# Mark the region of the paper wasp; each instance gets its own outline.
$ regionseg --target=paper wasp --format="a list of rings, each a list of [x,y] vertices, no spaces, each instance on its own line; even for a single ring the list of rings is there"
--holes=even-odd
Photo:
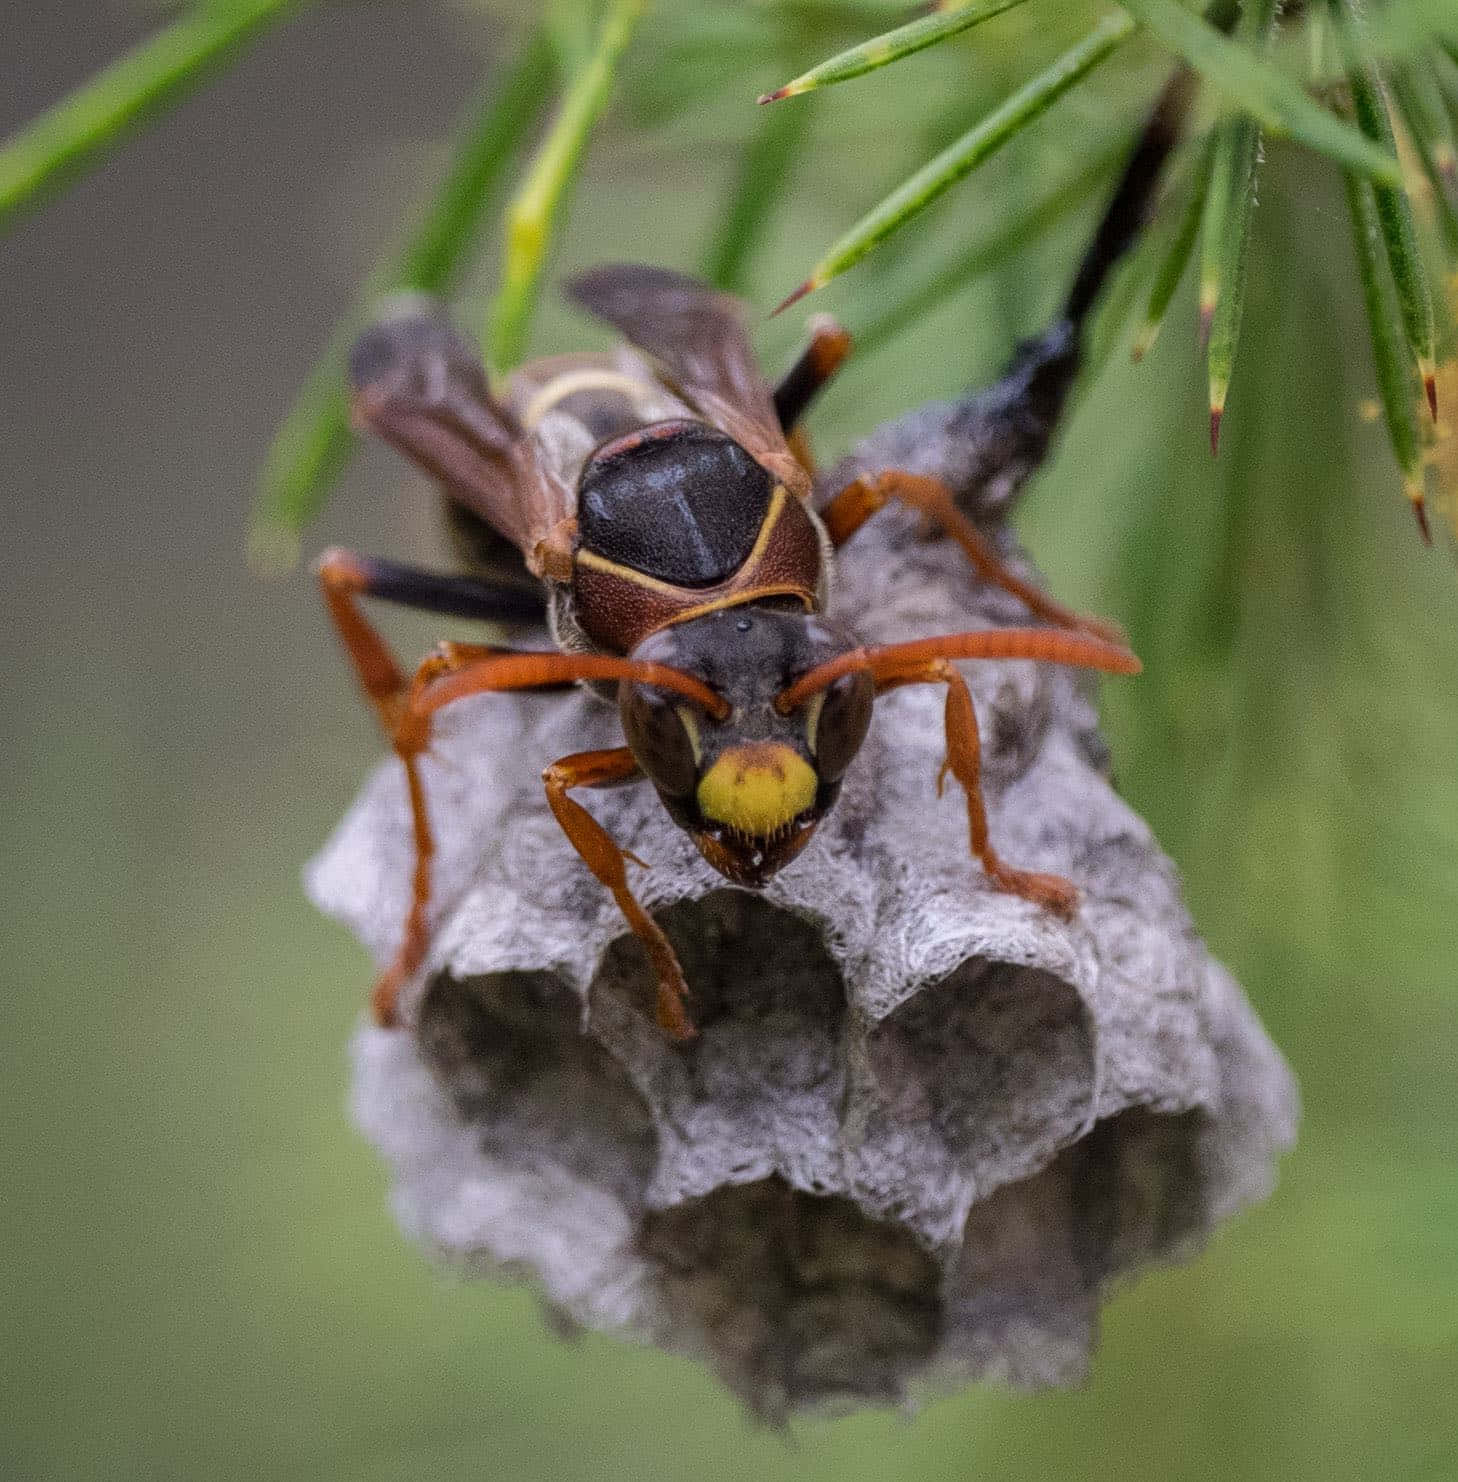
[[[590,683],[617,703],[626,745],[552,760],[543,774],[547,803],[583,862],[611,893],[654,966],[659,1024],[674,1037],[692,1036],[683,974],[669,941],[631,891],[624,853],[571,792],[647,780],[710,864],[733,883],[756,888],[796,857],[830,808],[866,734],[876,696],[903,684],[945,685],[946,764],[966,794],[971,850],[994,886],[1066,915],[1077,907],[1070,881],[1009,866],[993,849],[979,785],[979,738],[973,706],[958,660],[1024,657],[1127,674],[1140,667],[1112,627],[1071,613],[1010,571],[963,508],[970,494],[896,467],[859,475],[816,507],[812,474],[795,429],[806,407],[846,356],[848,336],[821,320],[801,358],[773,390],[759,372],[737,301],[661,268],[614,265],[575,278],[567,292],[629,342],[615,353],[560,356],[524,365],[493,395],[477,353],[441,320],[419,314],[383,322],[358,341],[351,364],[356,419],[399,449],[439,483],[471,574],[446,576],[335,549],[318,564],[327,608],[406,773],[416,846],[412,900],[399,948],[372,995],[377,1021],[393,1024],[397,993],[426,957],[432,835],[419,764],[437,710],[468,694]],[[871,648],[823,617],[838,548],[890,500],[912,505],[963,547],[978,575],[1016,595],[1045,626],[966,632]],[[1023,346],[1002,381],[965,403],[980,440],[978,488],[999,480],[1006,498],[1043,459],[1078,365],[1080,327],[1110,267],[1138,233],[1184,106],[1183,91],[1171,84],[1143,130],[1059,318],[1045,335]],[[555,652],[445,642],[408,678],[359,605],[367,596],[460,618],[549,625]]]

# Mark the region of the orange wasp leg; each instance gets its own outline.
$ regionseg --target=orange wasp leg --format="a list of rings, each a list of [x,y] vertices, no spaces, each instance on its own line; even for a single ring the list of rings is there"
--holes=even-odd
[[[362,611],[358,600],[369,593],[370,575],[366,564],[351,552],[333,548],[321,558],[316,569],[326,607],[365,693],[379,715],[387,735],[391,735],[399,715],[399,704],[406,686],[404,675],[389,645]]]
[[[318,572],[326,606],[362,686],[405,769],[415,848],[410,904],[397,953],[376,982],[370,1001],[376,1021],[383,1026],[395,1025],[398,992],[423,963],[428,946],[428,914],[434,841],[418,759],[429,742],[431,714],[442,705],[468,693],[566,685],[580,679],[634,679],[673,688],[722,718],[724,701],[700,682],[659,665],[638,664],[611,656],[521,652],[478,645],[444,643],[421,665],[408,686],[397,658],[359,605],[364,596],[380,596],[418,606],[476,616],[492,616],[491,605],[507,601],[478,586],[411,571],[335,549],[320,560]],[[404,574],[405,580],[381,581],[382,574]]]
[[[364,690],[405,769],[415,846],[411,903],[397,954],[376,982],[371,999],[374,1016],[383,1027],[395,1024],[395,1003],[400,987],[422,963],[428,942],[426,917],[434,843],[417,759],[425,740],[417,742],[407,726],[407,683],[399,663],[385,639],[364,614],[359,599],[379,594],[379,572],[388,565],[335,548],[322,556],[317,569],[326,607]],[[477,645],[444,644],[420,666],[408,690],[411,696],[435,678],[496,652]],[[433,580],[424,573],[411,573],[419,581]]]
[[[549,806],[561,829],[594,876],[609,890],[632,931],[647,951],[657,981],[657,1022],[663,1030],[678,1040],[692,1039],[696,1032],[684,1008],[688,987],[673,947],[633,894],[627,880],[625,862],[643,863],[625,852],[582,805],[567,795],[571,789],[582,787],[608,787],[641,778],[642,773],[630,750],[626,748],[579,753],[557,760],[542,773]]]
[[[424,961],[429,941],[427,916],[431,884],[431,865],[435,849],[418,758],[428,743],[428,724],[422,727],[412,714],[411,705],[418,695],[436,679],[503,651],[484,646],[443,642],[420,666],[410,686],[409,696],[388,729],[393,746],[405,770],[411,814],[415,857],[411,885],[411,900],[397,953],[376,981],[370,999],[375,1022],[387,1028],[397,1024],[396,1003],[399,991]]]
[[[386,1027],[396,1024],[398,992],[423,963],[428,946],[428,912],[434,843],[417,759],[429,744],[433,712],[470,694],[552,687],[584,679],[629,680],[672,689],[722,719],[728,708],[723,699],[698,680],[667,667],[607,655],[519,651],[446,643],[422,664],[410,686],[391,733],[395,750],[406,770],[416,850],[411,903],[397,954],[376,984],[371,1001],[376,1021]],[[661,944],[673,971],[667,972],[655,942],[662,935],[628,893],[598,871],[610,867],[600,849],[589,855],[580,841],[589,831],[575,833],[563,822],[564,830],[597,876],[608,885],[634,930],[650,949],[660,986],[660,1017],[673,1033],[693,1033],[680,1004],[683,976],[665,938]],[[564,798],[564,805],[598,827],[578,805]],[[562,823],[549,783],[548,800]],[[667,1009],[664,993],[679,995]]]
[[[1073,915],[1079,895],[1075,886],[1062,876],[1018,869],[1005,864],[990,842],[986,809],[980,786],[980,736],[971,695],[965,679],[949,660],[927,660],[921,671],[895,683],[940,682],[947,686],[945,721],[947,753],[937,777],[937,795],[941,797],[949,771],[965,792],[971,853],[979,860],[989,880],[999,889],[1031,901],[1065,917]]]
[[[1045,629],[991,629],[849,651],[807,672],[777,698],[776,707],[786,714],[849,672],[870,672],[879,694],[907,684],[933,682],[947,685],[945,716],[947,754],[936,783],[940,797],[948,771],[955,777],[966,795],[971,850],[997,888],[1027,899],[1067,917],[1078,901],[1076,886],[1060,876],[1016,869],[1005,864],[990,843],[986,810],[980,786],[980,739],[970,689],[952,661],[969,659],[1026,658],[1128,674],[1139,672],[1139,661],[1129,650],[1090,636]]]
[[[316,567],[326,607],[366,694],[379,714],[387,735],[391,735],[408,681],[391,649],[361,609],[360,600],[367,597],[419,610],[475,620],[514,623],[542,620],[543,606],[541,595],[476,577],[443,575],[337,548],[327,551]]]
[[[870,479],[862,475],[840,490],[819,513],[836,549],[850,539],[868,520],[894,499],[925,514],[960,546],[981,578],[1018,598],[1032,613],[1059,627],[1088,632],[1118,644],[1125,636],[1115,624],[1071,611],[1013,572],[1002,560],[988,540],[958,507],[950,489],[937,479],[892,468]]]

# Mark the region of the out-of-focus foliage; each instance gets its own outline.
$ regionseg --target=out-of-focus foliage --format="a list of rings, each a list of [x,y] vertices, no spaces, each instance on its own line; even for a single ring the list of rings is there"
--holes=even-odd
[[[644,7],[644,0],[612,0],[591,51],[579,62],[562,99],[558,114],[537,152],[524,181],[506,208],[501,284],[495,302],[489,339],[489,361],[496,372],[509,372],[523,357],[533,309],[538,296],[557,217],[564,209],[592,129],[605,108],[618,66]]]
[[[15,381],[6,399],[4,589],[14,615],[4,796],[3,1233],[0,1472],[29,1479],[582,1479],[1081,1479],[1085,1482],[1450,1482],[1458,1447],[1451,1396],[1458,1367],[1458,984],[1458,597],[1451,567],[1419,545],[1387,441],[1340,170],[1295,144],[1268,139],[1251,228],[1240,345],[1218,462],[1208,454],[1193,272],[1175,287],[1158,342],[1132,366],[1121,299],[1143,318],[1162,253],[1184,216],[1214,105],[1200,118],[1146,253],[1115,282],[1078,404],[1018,523],[1059,596],[1125,622],[1146,671],[1104,699],[1117,778],[1180,865],[1197,925],[1237,973],[1303,1082],[1305,1123],[1274,1199],[1230,1228],[1196,1261],[1116,1293],[1086,1390],[1030,1397],[989,1387],[932,1400],[916,1422],[875,1414],[796,1426],[793,1444],[754,1429],[698,1366],[596,1338],[564,1343],[522,1291],[443,1278],[397,1230],[376,1158],[347,1125],[344,1053],[371,965],[301,901],[296,874],[383,750],[302,572],[266,586],[236,560],[254,460],[364,276],[446,172],[453,118],[481,72],[504,77],[530,14],[461,0],[456,6],[321,5],[250,53],[236,73],[0,242]],[[864,338],[810,424],[826,458],[888,414],[988,379],[1058,303],[1132,129],[1169,67],[1168,53],[1137,35],[1050,111],[816,300]],[[908,15],[901,3],[703,3],[652,9],[587,154],[531,335],[543,353],[606,342],[549,288],[558,271],[635,257],[692,269],[723,260],[748,160],[774,122],[754,97]],[[775,108],[815,108],[733,250],[732,280],[765,310],[842,230],[1089,31],[1105,8],[1029,3],[862,80]],[[26,10],[0,50],[5,127],[17,127],[156,22],[68,0]],[[442,565],[427,502],[386,453],[353,466],[316,537]],[[1458,378],[1438,312],[1439,424],[1404,367],[1430,492],[1458,487]],[[1398,135],[1435,304],[1443,283],[1433,182]],[[464,263],[453,294],[463,323],[484,323],[496,265]],[[755,327],[768,366],[786,364],[804,329],[795,312]],[[451,625],[391,623],[411,657]],[[1446,53],[1423,53],[1447,109],[1457,75]],[[1283,32],[1273,50],[1285,67],[1309,57]]]
[[[1330,0],[1336,53],[1351,109],[1327,100],[1324,12],[1293,11],[1290,26],[1310,41],[1304,80],[1269,55],[1278,8],[1271,0],[1211,0],[1203,17],[1176,0],[1120,0],[1120,9],[1102,19],[839,236],[779,308],[784,309],[854,265],[1028,128],[1141,27],[1208,81],[1230,112],[1216,127],[1210,185],[1199,182],[1204,216],[1201,327],[1209,359],[1210,442],[1215,452],[1238,340],[1262,132],[1293,137],[1368,180],[1387,257],[1385,270],[1361,245],[1363,301],[1370,313],[1384,312],[1389,299],[1379,280],[1389,271],[1403,332],[1435,418],[1437,329],[1386,97],[1390,69],[1417,152],[1435,179],[1444,229],[1438,236],[1447,267],[1458,269],[1458,165],[1445,125],[1442,81],[1429,68],[1445,66],[1458,41],[1458,19],[1424,0],[1391,0],[1371,22],[1354,0]],[[536,51],[548,37],[564,82],[555,117],[526,178],[505,211],[501,277],[486,337],[488,359],[499,373],[520,361],[559,222],[594,125],[605,108],[643,0],[544,0],[541,33],[522,47],[514,74],[501,82],[505,104],[474,115],[411,250],[373,275],[363,298],[370,305],[390,286],[440,292],[474,242],[475,225],[497,175],[532,117],[523,100],[523,79],[536,79]],[[0,221],[30,202],[50,181],[100,153],[129,123],[173,99],[262,27],[306,0],[194,0],[180,18],[46,112],[0,149]],[[319,509],[351,446],[341,402],[329,384],[341,378],[341,350],[363,315],[343,321],[276,438],[265,466],[251,546],[267,565],[291,559],[298,532]],[[761,0],[738,11],[744,30],[737,42],[712,4],[677,8],[673,18],[698,66],[654,69],[669,109],[708,104],[727,55],[747,60],[757,42],[778,31],[790,55],[825,29],[900,8],[877,0]],[[1021,5],[1023,0],[938,0],[917,17],[848,47],[758,99],[769,104],[877,71],[959,38]],[[737,272],[783,171],[794,129],[773,124],[747,158],[710,269],[718,282]],[[1392,337],[1375,319],[1371,329],[1393,446],[1426,536],[1423,497],[1392,401],[1402,388],[1383,357]],[[1191,205],[1154,289],[1135,354],[1151,344],[1194,232]],[[655,64],[672,52],[672,33],[656,35]]]
[[[95,162],[131,128],[181,100],[190,91],[233,60],[250,40],[297,8],[303,0],[200,0],[145,40],[98,71],[95,76],[0,143],[0,225],[44,197],[45,192]]]
[[[273,442],[262,471],[260,500],[255,515],[250,549],[261,569],[290,565],[297,556],[298,532],[318,513],[353,450],[347,396],[346,365],[349,348],[375,311],[395,293],[448,294],[463,270],[498,185],[536,119],[555,74],[553,50],[543,29],[525,42],[512,65],[493,75],[468,111],[440,188],[406,243],[369,276],[356,306],[343,318]]]

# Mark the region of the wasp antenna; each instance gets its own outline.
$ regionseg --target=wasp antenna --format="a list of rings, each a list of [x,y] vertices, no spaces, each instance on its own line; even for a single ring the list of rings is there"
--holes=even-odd
[[[782,714],[790,714],[815,694],[827,688],[846,674],[856,671],[868,671],[872,670],[871,653],[862,647],[836,656],[814,667],[798,678],[775,699],[775,709]]]
[[[1223,416],[1223,406],[1211,405],[1209,416],[1209,429],[1210,445],[1212,456],[1218,457],[1220,433]]]
[[[423,717],[467,695],[492,691],[521,690],[590,680],[625,681],[671,690],[703,706],[709,714],[722,721],[731,708],[725,698],[695,676],[661,663],[631,659],[609,654],[503,650],[479,658],[459,670],[431,681],[418,698],[418,711]]]
[[[1053,628],[992,628],[847,651],[811,669],[794,681],[775,699],[775,708],[785,715],[795,710],[809,698],[852,671],[868,671],[875,680],[879,691],[922,680],[928,663],[937,660],[1031,659],[1129,675],[1140,673],[1142,666],[1137,656],[1123,646],[1090,635]]]

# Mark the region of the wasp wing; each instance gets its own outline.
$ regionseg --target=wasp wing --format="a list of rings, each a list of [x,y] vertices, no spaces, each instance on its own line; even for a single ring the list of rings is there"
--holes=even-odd
[[[544,468],[514,415],[491,395],[480,356],[465,338],[439,317],[417,312],[383,321],[364,333],[349,357],[355,419],[403,453],[438,482],[450,496],[512,542],[529,559],[551,531],[574,512],[571,493],[551,470]]]
[[[729,435],[798,494],[808,493],[809,478],[786,444],[770,390],[762,376],[746,330],[740,301],[695,279],[664,269],[639,265],[605,265],[582,274],[566,283],[566,292],[576,302],[620,331],[630,342],[657,360],[671,386],[703,419]]]

